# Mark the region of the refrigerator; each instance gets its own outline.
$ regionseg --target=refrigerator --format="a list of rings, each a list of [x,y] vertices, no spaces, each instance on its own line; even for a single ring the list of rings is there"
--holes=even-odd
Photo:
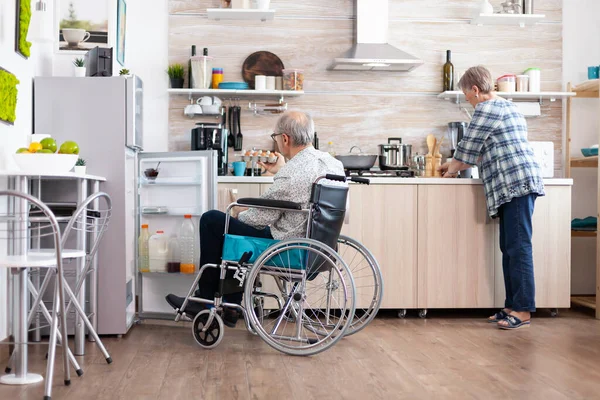
[[[89,289],[92,294],[97,290],[97,334],[125,334],[134,323],[136,312],[135,296],[137,271],[135,257],[137,239],[136,235],[138,171],[138,156],[143,147],[143,82],[138,76],[127,77],[83,78],[59,77],[35,77],[33,86],[34,134],[50,134],[59,144],[67,140],[73,140],[79,144],[80,156],[87,161],[87,173],[105,177],[106,181],[101,185],[100,190],[108,193],[112,201],[112,215],[109,227],[101,242],[98,254],[98,268],[94,276],[87,281],[95,286]],[[52,191],[55,195],[54,201],[66,201],[74,195],[71,190],[54,187]]]
[[[185,215],[191,215],[195,233],[195,272],[199,267],[199,219],[203,213],[217,207],[217,194],[218,154],[216,150],[163,153],[140,153],[138,157],[138,179],[136,236],[139,238],[142,224],[148,224],[149,233],[154,235],[158,231],[163,231],[163,237],[168,240],[175,239],[175,254],[180,253],[179,231],[185,219]],[[188,291],[197,274],[185,274],[178,272],[142,272],[138,270],[137,300],[138,315],[140,319],[174,319],[174,310],[165,302],[165,296],[170,293],[184,296]],[[145,171],[150,169],[158,169],[159,173],[154,179],[146,178]],[[139,241],[136,250],[136,260],[139,264]]]

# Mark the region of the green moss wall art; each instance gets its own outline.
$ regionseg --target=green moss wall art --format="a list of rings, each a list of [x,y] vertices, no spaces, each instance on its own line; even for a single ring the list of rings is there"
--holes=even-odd
[[[17,85],[20,83],[16,76],[9,72],[1,68],[0,69],[0,121],[13,125],[16,119],[17,92],[18,94]]]
[[[27,37],[29,29],[31,17],[31,4],[30,0],[16,0],[16,37],[15,48],[16,52],[25,58],[30,58],[30,53],[31,43],[27,41]]]

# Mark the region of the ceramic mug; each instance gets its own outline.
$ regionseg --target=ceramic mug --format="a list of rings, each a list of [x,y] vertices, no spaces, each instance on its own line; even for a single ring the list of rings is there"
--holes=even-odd
[[[192,118],[197,114],[202,114],[203,112],[202,108],[200,105],[196,104],[190,104],[186,106],[184,110],[184,114],[189,117]]]
[[[591,66],[589,67],[588,68],[588,79],[599,79],[600,75],[600,67],[598,66]]]
[[[91,34],[83,29],[68,29],[64,28],[66,29],[62,29],[63,39],[70,45],[77,45],[82,42],[86,42],[90,38]]]
[[[233,171],[235,176],[244,176],[246,169],[246,162],[242,161],[237,161],[232,163],[233,167]]]

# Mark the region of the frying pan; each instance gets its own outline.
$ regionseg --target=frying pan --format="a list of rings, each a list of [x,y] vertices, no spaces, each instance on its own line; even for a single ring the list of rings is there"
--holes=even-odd
[[[378,155],[366,154],[362,153],[362,152],[358,146],[353,146],[350,150],[348,154],[342,155],[336,155],[335,158],[341,161],[345,169],[350,170],[368,170],[373,167],[377,159]],[[359,154],[353,154],[352,152],[355,148],[359,150]]]

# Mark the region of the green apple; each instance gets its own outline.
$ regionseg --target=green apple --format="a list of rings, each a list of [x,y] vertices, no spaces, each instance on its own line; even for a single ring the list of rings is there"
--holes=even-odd
[[[43,150],[39,150],[35,153],[50,154],[54,154],[54,152],[52,150],[48,149],[41,149]]]
[[[72,141],[66,141],[60,146],[59,153],[64,154],[74,154],[78,155],[79,153],[79,147],[77,143]]]
[[[46,138],[42,140],[41,140],[40,144],[41,144],[43,149],[49,150],[53,153],[55,153],[57,149],[57,144],[55,140],[51,138]]]
[[[27,148],[19,148],[16,152],[17,154],[24,153],[29,153],[29,149]]]

